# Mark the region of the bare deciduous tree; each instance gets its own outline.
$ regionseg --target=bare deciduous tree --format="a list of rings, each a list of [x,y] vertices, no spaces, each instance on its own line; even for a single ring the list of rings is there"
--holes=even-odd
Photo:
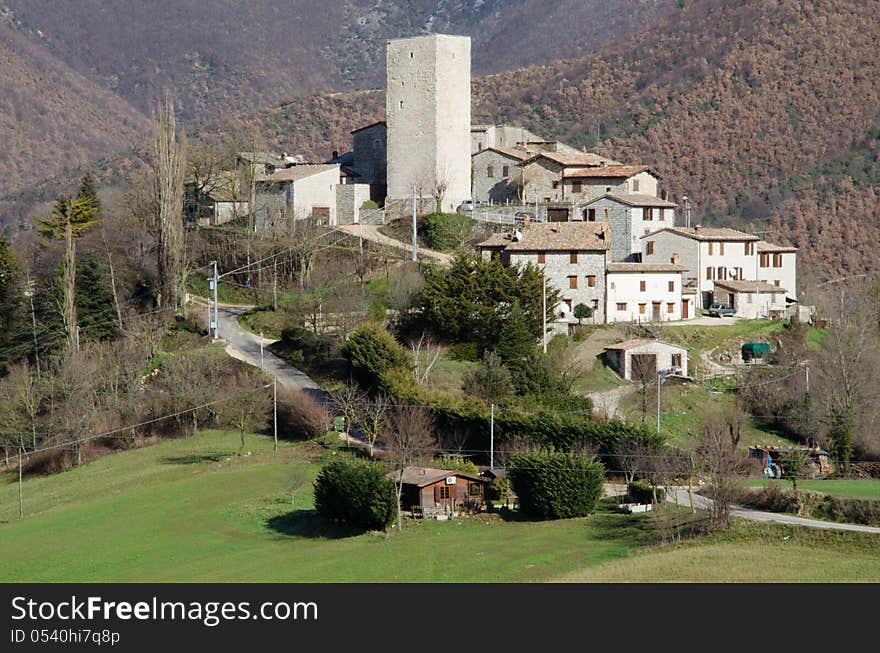
[[[395,479],[398,510],[398,532],[402,531],[402,518],[400,508],[404,469],[418,459],[431,459],[436,449],[436,441],[433,430],[434,426],[432,417],[427,408],[416,406],[398,406],[390,413],[383,436],[387,456],[396,468]]]
[[[180,306],[184,292],[185,280],[185,236],[183,222],[183,205],[184,177],[186,166],[186,136],[182,131],[178,131],[174,111],[174,101],[169,91],[156,107],[153,124],[153,155],[154,193],[156,200],[155,230],[157,243],[157,263],[159,278],[159,305],[162,309],[166,320],[170,320],[176,310]]]
[[[423,384],[427,384],[429,380],[431,371],[444,351],[444,348],[437,343],[428,335],[423,331],[418,340],[412,338],[409,343],[412,351],[414,364],[413,369],[414,376],[416,381]]]
[[[370,457],[374,457],[374,450],[378,440],[386,430],[386,423],[391,407],[390,398],[383,393],[356,406],[356,421],[367,444]]]

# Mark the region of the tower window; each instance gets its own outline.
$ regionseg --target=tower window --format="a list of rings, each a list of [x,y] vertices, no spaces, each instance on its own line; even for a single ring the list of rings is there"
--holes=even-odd
[[[410,58],[413,58],[414,57],[414,53],[412,52],[408,53],[410,54]]]
[[[404,105],[404,101],[402,100],[400,100],[399,103],[399,108],[402,109],[403,109]]]

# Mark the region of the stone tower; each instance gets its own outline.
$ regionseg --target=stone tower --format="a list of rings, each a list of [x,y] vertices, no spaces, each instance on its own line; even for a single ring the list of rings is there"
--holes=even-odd
[[[387,124],[387,198],[394,204],[411,201],[414,183],[424,196],[434,194],[439,185],[445,185],[442,210],[454,211],[462,201],[471,197],[470,125],[471,112],[470,37],[437,34],[410,38],[388,40],[387,46],[386,120]]]

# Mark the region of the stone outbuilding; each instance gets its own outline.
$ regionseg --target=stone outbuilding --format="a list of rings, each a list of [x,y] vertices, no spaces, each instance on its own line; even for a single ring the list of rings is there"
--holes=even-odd
[[[646,338],[639,338],[621,342],[605,348],[605,358],[609,365],[623,378],[627,380],[653,379],[661,372],[683,376],[688,376],[688,363],[687,350],[680,346],[658,340]]]

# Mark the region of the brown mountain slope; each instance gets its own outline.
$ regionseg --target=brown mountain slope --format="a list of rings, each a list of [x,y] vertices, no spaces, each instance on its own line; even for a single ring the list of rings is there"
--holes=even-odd
[[[0,23],[0,163],[0,195],[27,184],[35,184],[47,177],[67,169],[87,165],[106,152],[121,151],[133,144],[142,142],[147,123],[146,119],[129,105],[60,63],[29,41]]]

